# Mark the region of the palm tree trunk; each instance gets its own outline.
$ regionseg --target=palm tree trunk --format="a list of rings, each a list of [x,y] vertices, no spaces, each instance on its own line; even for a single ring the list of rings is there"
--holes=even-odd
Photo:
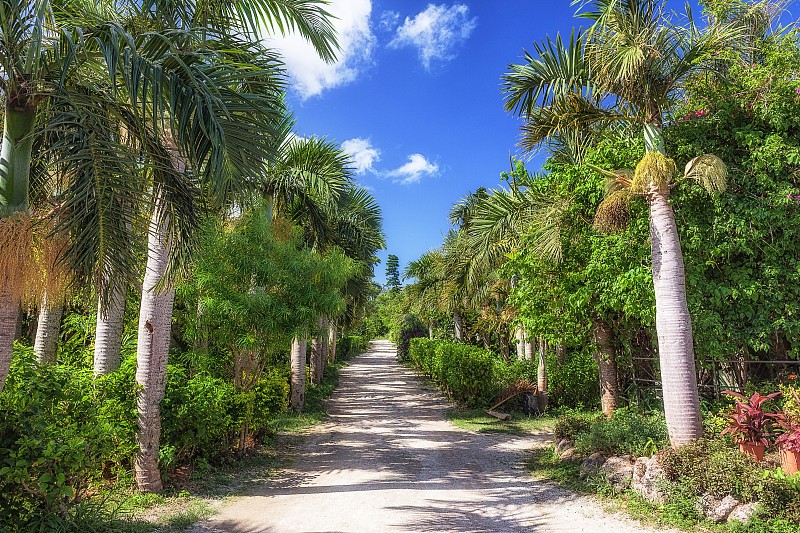
[[[143,284],[139,321],[136,380],[140,388],[137,399],[138,423],[137,441],[139,448],[135,461],[135,477],[139,490],[146,492],[161,492],[162,484],[158,463],[161,426],[160,405],[165,393],[168,351],[171,337],[171,320],[175,291],[169,282],[159,284],[167,269],[169,258],[169,244],[167,240],[168,219],[161,206],[161,195],[157,194],[154,209],[149,228],[147,266]]]
[[[515,333],[515,337],[517,341],[516,348],[517,360],[525,360],[525,342],[526,344],[525,336],[525,332],[523,326],[518,326]]]
[[[301,340],[294,338],[292,342],[291,351],[291,370],[290,393],[290,403],[293,410],[299,412],[303,412],[305,394],[306,378],[306,339]]]
[[[691,320],[686,299],[684,264],[674,213],[669,202],[667,192],[658,191],[649,193],[650,226],[653,279],[656,304],[656,322],[665,414],[671,445],[676,446],[701,438],[702,426],[696,377]]]
[[[546,360],[547,342],[542,338],[538,338],[538,348],[537,385],[540,392],[546,392],[548,385],[546,367]]]
[[[37,361],[41,364],[52,364],[56,362],[56,354],[63,310],[63,305],[53,305],[45,292],[40,308],[38,323],[34,347],[34,351]]]
[[[120,366],[122,337],[126,302],[126,285],[124,280],[110,274],[105,274],[100,285],[101,294],[98,300],[98,306],[95,336],[95,347],[93,363],[95,377],[105,375],[117,370]],[[107,291],[108,305],[104,306],[102,293]]]
[[[602,410],[606,417],[611,417],[618,404],[618,386],[617,367],[615,357],[615,352],[613,342],[613,330],[606,321],[596,318],[594,321],[594,340],[598,346],[598,350],[595,355],[598,364],[600,385],[601,404]]]
[[[9,290],[2,290],[0,293],[0,392],[3,388],[12,362],[13,347],[19,319],[19,307],[16,299],[12,297]]]
[[[27,213],[29,206],[29,183],[33,138],[32,134],[35,122],[35,107],[20,109],[8,103],[11,98],[7,95],[4,117],[4,125],[2,143],[0,147],[0,217],[9,217],[17,213]],[[3,388],[10,368],[13,355],[13,346],[20,321],[19,299],[12,287],[7,286],[8,280],[2,279],[0,283],[0,392]],[[14,100],[24,101],[23,97]]]
[[[317,385],[321,383],[324,373],[325,364],[327,360],[327,333],[328,329],[327,320],[324,316],[318,319],[318,331],[316,336],[312,341],[311,366],[311,378],[313,383]]]
[[[527,335],[525,335],[524,350],[524,360],[535,360],[535,348],[534,344]]]
[[[548,384],[546,366],[546,358],[547,346],[546,342],[543,338],[539,338],[538,343],[538,348],[537,384],[539,401],[539,408],[542,410],[546,409],[548,400],[547,394],[548,388]]]
[[[329,355],[328,360],[331,364],[335,362],[336,358],[336,353],[338,333],[338,325],[336,320],[331,320],[329,326],[328,338],[329,346]]]
[[[433,340],[432,339],[434,338],[434,329],[433,322],[432,320],[428,320],[428,327],[429,339]]]
[[[464,340],[464,333],[463,320],[460,312],[455,310],[453,314],[454,322],[455,336],[456,340],[460,342]]]

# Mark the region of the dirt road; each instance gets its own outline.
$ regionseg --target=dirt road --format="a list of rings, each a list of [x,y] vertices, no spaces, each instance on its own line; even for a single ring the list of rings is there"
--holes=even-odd
[[[265,480],[255,491],[226,503],[214,518],[192,529],[196,532],[254,533],[259,532],[291,533],[410,532],[595,532],[636,533],[654,531],[620,515],[605,513],[594,500],[531,479],[522,466],[526,450],[545,443],[550,435],[516,436],[472,433],[454,427],[442,416],[447,404],[437,392],[426,387],[414,374],[397,363],[393,344],[377,340],[370,351],[356,358],[342,373],[340,387],[329,402],[330,419],[306,438],[292,467],[276,479]]]

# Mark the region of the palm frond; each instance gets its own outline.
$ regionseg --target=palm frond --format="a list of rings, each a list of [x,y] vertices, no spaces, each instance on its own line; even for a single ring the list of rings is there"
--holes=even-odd
[[[725,191],[727,187],[727,180],[728,174],[727,167],[723,161],[718,157],[712,154],[705,154],[694,158],[687,163],[684,173],[684,177],[695,180],[712,196],[716,196]]]

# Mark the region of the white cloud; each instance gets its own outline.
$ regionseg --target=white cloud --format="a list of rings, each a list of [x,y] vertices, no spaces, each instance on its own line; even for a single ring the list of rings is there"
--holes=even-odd
[[[370,26],[370,16],[372,8],[372,0],[332,0],[326,9],[334,17],[333,22],[341,49],[338,53],[338,59],[335,63],[327,64],[319,58],[312,46],[296,33],[285,37],[278,36],[265,39],[266,44],[279,49],[282,55],[294,87],[303,100],[320,94],[325,90],[354,81],[365,67],[369,65],[376,40]]]
[[[397,27],[399,22],[400,15],[397,11],[387,10],[382,13],[380,17],[379,27],[384,30],[390,31],[394,31]]]
[[[434,175],[438,173],[439,169],[438,165],[429,161],[420,153],[410,154],[408,162],[396,169],[385,174],[389,177],[394,178],[395,183],[399,183],[405,185],[419,182],[423,176],[430,175]]]
[[[342,150],[349,155],[353,163],[354,168],[357,174],[363,174],[368,171],[375,173],[374,164],[380,160],[380,151],[371,145],[370,140],[362,138],[352,138],[341,143]]]
[[[477,18],[469,18],[469,7],[463,4],[457,4],[450,6],[429,4],[425,10],[419,13],[412,19],[407,17],[402,25],[398,28],[395,36],[390,43],[390,47],[397,48],[408,46],[416,47],[421,61],[426,69],[430,68],[432,62],[449,60],[455,57],[454,50],[468,38],[477,25]]]

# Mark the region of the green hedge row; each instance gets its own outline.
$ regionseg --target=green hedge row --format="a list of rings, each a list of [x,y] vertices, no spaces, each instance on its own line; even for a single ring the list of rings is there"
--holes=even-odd
[[[516,376],[513,367],[505,362],[491,351],[468,345],[424,338],[412,338],[409,347],[409,360],[424,373],[436,382],[452,401],[472,407],[488,407]]]
[[[346,360],[368,350],[369,346],[369,340],[366,336],[352,335],[339,339],[337,343],[337,360]]]

